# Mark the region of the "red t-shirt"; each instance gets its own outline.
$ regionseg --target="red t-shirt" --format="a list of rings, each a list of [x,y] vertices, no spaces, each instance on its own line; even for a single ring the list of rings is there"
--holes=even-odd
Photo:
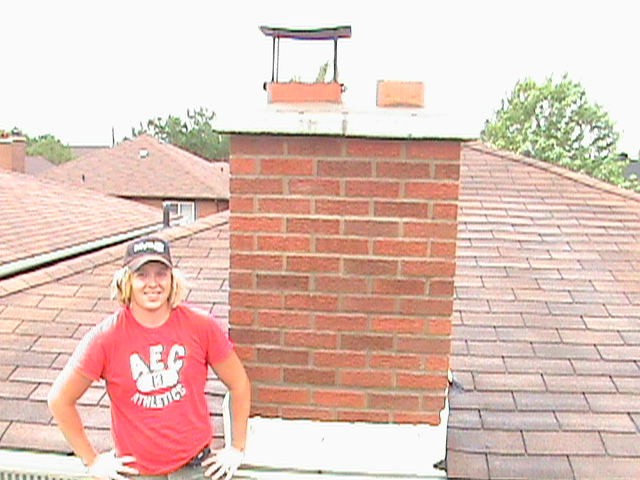
[[[213,431],[204,390],[209,366],[227,359],[234,347],[223,328],[213,317],[186,304],[182,304],[173,310],[168,320],[157,328],[148,328],[137,322],[128,308],[121,309],[93,328],[78,346],[72,360],[76,369],[93,381],[103,377],[111,403],[111,425],[116,450],[119,456],[132,455],[137,459],[133,466],[146,475],[167,473],[181,467],[211,441]]]

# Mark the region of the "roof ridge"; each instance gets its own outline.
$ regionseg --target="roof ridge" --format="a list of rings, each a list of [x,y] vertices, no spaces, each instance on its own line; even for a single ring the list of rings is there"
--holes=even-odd
[[[614,185],[580,172],[570,170],[566,168],[535,158],[529,157],[506,150],[496,148],[478,141],[465,142],[466,147],[476,151],[495,155],[501,158],[515,162],[522,163],[535,168],[557,175],[584,185],[640,203],[640,193]]]

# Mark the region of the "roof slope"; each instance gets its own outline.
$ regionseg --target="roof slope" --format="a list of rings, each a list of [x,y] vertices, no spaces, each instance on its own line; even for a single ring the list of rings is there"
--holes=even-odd
[[[51,168],[55,167],[55,165],[43,156],[25,156],[25,174],[35,175],[40,173]]]
[[[636,478],[640,475],[640,196],[541,162],[475,145],[465,148],[462,162],[453,357],[451,369],[464,390],[452,391],[447,460],[450,478],[525,478],[529,479]]]
[[[7,264],[62,250],[141,229],[162,226],[162,211],[130,201],[108,196],[83,189],[71,189],[54,182],[44,181],[31,176],[2,170],[0,174],[0,210],[4,218],[0,223],[0,267],[7,267]]]
[[[155,138],[145,134],[123,142],[112,148],[99,149],[88,153],[77,159],[41,173],[39,177],[54,180],[75,186],[82,186],[111,195],[130,198],[139,197],[170,199],[229,199],[229,165],[225,162],[209,162],[175,146],[166,143],[162,143]],[[146,150],[146,155],[140,152]]]
[[[84,333],[116,308],[118,303],[109,299],[109,284],[113,273],[121,264],[124,246],[118,245],[8,280],[0,280],[0,449],[19,449],[69,453],[70,449],[54,424],[46,403],[46,397],[52,383]],[[173,262],[188,276],[190,289],[187,300],[213,313],[228,325],[228,232],[225,228],[229,215],[222,213],[202,219],[191,225],[163,230],[158,235],[171,242]],[[110,419],[108,398],[102,385],[93,385],[81,401],[80,409],[90,437],[100,451],[111,448],[109,429]],[[218,438],[222,436],[221,405],[224,389],[218,381],[210,380],[208,388]]]

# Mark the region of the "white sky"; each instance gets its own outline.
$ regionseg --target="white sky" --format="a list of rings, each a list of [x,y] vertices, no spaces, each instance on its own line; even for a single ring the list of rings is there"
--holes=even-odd
[[[528,76],[539,82],[552,75],[558,79],[565,73],[584,87],[590,101],[600,103],[615,122],[621,137],[618,148],[636,158],[640,149],[640,89],[638,85],[637,7],[630,1],[589,2],[569,0],[542,0],[535,2],[496,0],[419,0],[367,1],[345,0],[181,1],[113,0],[106,2],[59,0],[20,0],[0,3],[0,130],[18,127],[31,136],[50,132],[69,145],[109,145],[113,126],[117,142],[147,118],[172,114],[185,118],[187,109],[205,107],[221,113],[230,108],[249,111],[267,103],[262,84],[271,78],[271,39],[260,33],[259,25],[301,28],[346,25],[352,26],[352,38],[338,41],[339,80],[346,85],[344,104],[357,110],[375,107],[376,84],[379,79],[421,81],[425,84],[425,112],[452,115],[477,133],[518,81]],[[281,40],[280,81],[296,76],[312,80],[323,62],[332,59],[332,42],[305,42]]]

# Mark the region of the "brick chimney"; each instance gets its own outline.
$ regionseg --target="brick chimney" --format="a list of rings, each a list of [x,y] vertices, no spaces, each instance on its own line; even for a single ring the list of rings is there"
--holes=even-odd
[[[6,137],[0,137],[0,169],[8,170],[23,173],[25,172],[26,139],[24,137],[11,135]]]
[[[415,109],[424,102],[422,84],[410,83],[408,99],[396,95],[408,85],[396,85],[384,107],[366,111],[351,110],[340,103],[304,104],[268,103],[265,109],[221,117],[220,131],[230,134],[230,335],[253,383],[252,414],[255,420],[314,421],[320,424],[418,424],[439,432],[438,443],[444,449],[456,256],[457,222],[461,144],[474,136],[460,130],[459,123]]]

